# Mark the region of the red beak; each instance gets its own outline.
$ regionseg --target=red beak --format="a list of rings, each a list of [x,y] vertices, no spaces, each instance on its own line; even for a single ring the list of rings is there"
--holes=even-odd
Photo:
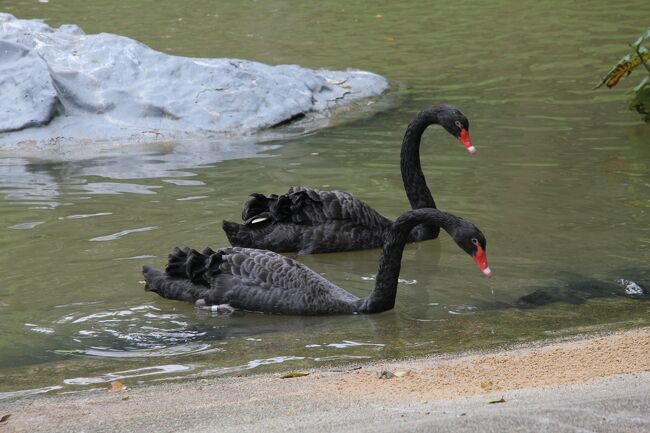
[[[485,276],[489,278],[493,275],[488,265],[486,254],[482,247],[479,245],[477,245],[477,252],[472,256],[474,260]]]
[[[459,138],[459,139],[464,146],[468,151],[471,155],[472,154],[476,153],[477,149],[472,145],[469,133],[465,128],[461,128],[461,132]]]

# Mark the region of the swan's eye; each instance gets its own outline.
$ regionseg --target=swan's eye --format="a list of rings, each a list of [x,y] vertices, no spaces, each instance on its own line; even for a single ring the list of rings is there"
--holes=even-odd
[[[475,246],[479,246],[479,242],[476,238],[472,238],[471,241]]]
[[[456,121],[454,122],[456,126],[460,129],[463,129],[462,123],[460,121]]]

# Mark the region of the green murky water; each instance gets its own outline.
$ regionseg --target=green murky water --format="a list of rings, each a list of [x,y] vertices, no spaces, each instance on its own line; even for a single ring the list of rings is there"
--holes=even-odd
[[[552,336],[648,325],[650,303],[627,295],[615,282],[621,277],[650,288],[650,127],[625,108],[635,75],[614,90],[590,90],[647,24],[647,1],[628,1],[623,8],[608,2],[408,2],[330,2],[326,5],[291,1],[213,2],[130,1],[92,2],[51,0],[47,2],[4,0],[1,10],[23,18],[46,18],[49,24],[77,23],[89,34],[103,31],[127,35],[165,52],[186,56],[247,58],[273,64],[294,63],[316,68],[359,68],[379,73],[392,80],[391,108],[374,116],[294,139],[238,148],[226,143],[195,143],[191,146],[155,145],[126,154],[71,161],[18,158],[3,154],[0,160],[0,398],[56,389],[83,390],[117,378],[127,382],[266,370],[278,365],[290,368],[482,348]],[[455,104],[469,116],[478,155],[468,156],[460,144],[437,128],[426,132],[421,161],[439,207],[472,220],[486,234],[493,279],[488,282],[448,237],[407,247],[395,310],[373,316],[299,318],[254,314],[216,317],[143,291],[139,269],[145,263],[163,265],[167,253],[177,244],[198,247],[227,245],[220,227],[221,219],[237,220],[249,192],[282,192],[294,184],[349,191],[392,218],[408,208],[399,173],[399,147],[405,126],[419,108],[441,102]],[[359,296],[371,291],[378,250],[300,257],[306,264]],[[542,290],[550,304],[517,309],[518,298]]]

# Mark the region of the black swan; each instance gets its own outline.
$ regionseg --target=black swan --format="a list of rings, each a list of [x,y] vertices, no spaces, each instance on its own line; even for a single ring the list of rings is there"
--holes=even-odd
[[[145,290],[155,292],[165,298],[193,302],[200,307],[232,309],[283,314],[315,315],[320,314],[378,313],[394,307],[403,249],[408,240],[410,231],[418,224],[435,223],[449,233],[459,247],[472,256],[484,274],[490,278],[491,272],[487,262],[485,237],[478,228],[471,223],[453,215],[436,209],[426,208],[406,212],[393,223],[385,239],[377,273],[375,287],[368,297],[360,298],[337,286],[299,262],[271,251],[236,247],[223,248],[216,251],[207,248],[201,253],[188,248],[175,248],[170,255],[165,273],[146,265],[142,270],[146,283]]]
[[[266,196],[255,192],[245,205],[242,214],[243,224],[224,221],[222,226],[232,246],[266,249],[278,252],[316,253],[345,251],[380,247],[383,243],[384,236],[391,226],[391,221],[348,193],[340,191],[324,191],[303,187],[291,187],[287,194]],[[419,154],[421,138],[427,127],[432,124],[440,124],[452,135],[458,138],[472,155],[476,150],[469,139],[469,120],[457,109],[446,104],[422,110],[408,125],[403,139],[401,151],[401,170],[404,186],[412,209],[427,208],[437,208],[421,168]],[[409,236],[408,242],[436,239],[440,230],[437,225],[427,224],[416,227]]]

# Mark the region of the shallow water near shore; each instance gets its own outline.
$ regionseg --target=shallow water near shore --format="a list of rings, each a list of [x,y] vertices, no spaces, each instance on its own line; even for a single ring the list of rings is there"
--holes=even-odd
[[[568,5],[557,2],[500,2],[487,6],[472,2],[433,6],[426,2],[380,6],[345,2],[306,6],[299,2],[230,3],[193,2],[192,10],[177,2],[112,2],[102,5],[73,1],[43,3],[7,0],[1,9],[22,18],[46,18],[49,24],[78,23],[87,33],[108,32],[129,36],[167,53],[187,56],[244,58],[273,64],[295,63],[314,68],[359,68],[385,75],[393,84],[389,108],[373,116],[290,139],[260,143],[160,143],[98,157],[42,159],[3,153],[0,162],[0,267],[0,399],[41,392],[89,389],[118,378],[126,383],[328,365],[486,348],[549,337],[648,325],[649,297],[626,294],[618,279],[631,280],[650,290],[650,127],[627,109],[627,97],[641,73],[635,73],[615,89],[590,90],[647,25],[640,0],[613,11],[610,2]],[[245,313],[218,317],[143,291],[139,269],[144,264],[162,265],[173,246],[226,246],[221,220],[237,220],[249,192],[282,192],[292,185],[347,190],[392,219],[408,208],[399,173],[399,147],[405,127],[418,109],[440,102],[455,104],[469,117],[477,155],[469,156],[458,142],[438,128],[428,129],[421,146],[422,165],[439,207],[473,221],[486,234],[493,280],[485,280],[472,261],[443,233],[441,239],[407,246],[395,310],[373,316],[291,317]],[[298,257],[304,263],[355,294],[366,295],[372,288],[379,250]]]

